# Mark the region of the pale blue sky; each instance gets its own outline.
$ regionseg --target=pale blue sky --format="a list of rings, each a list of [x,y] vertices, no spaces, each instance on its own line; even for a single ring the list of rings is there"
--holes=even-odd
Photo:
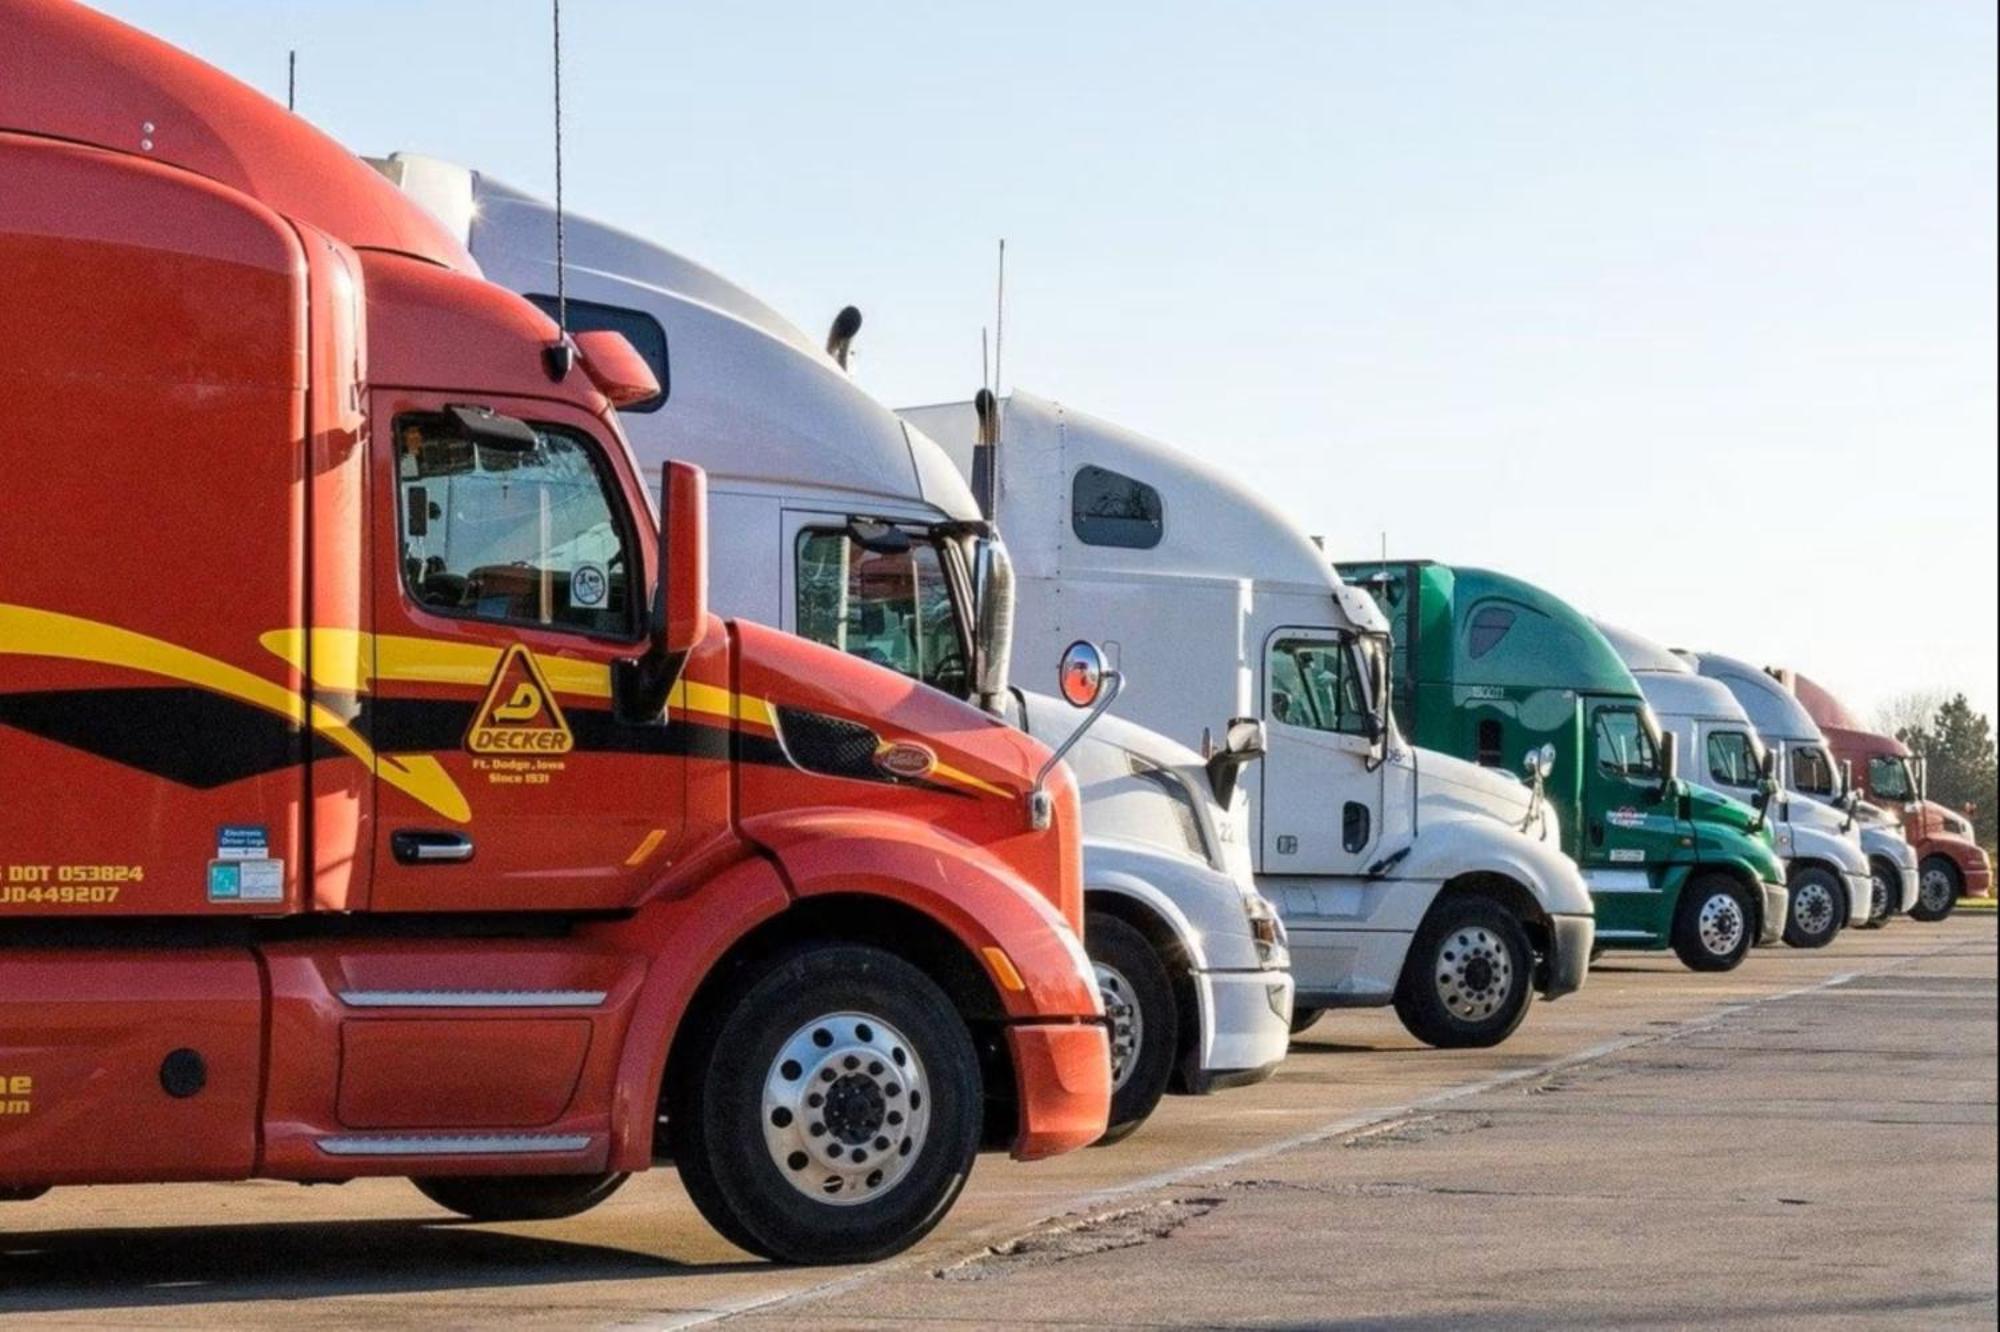
[[[1427,555],[1519,572],[1598,614],[1670,642],[1799,666],[1866,707],[1906,688],[1963,687],[1987,710],[1996,700],[1995,10],[1973,0],[1615,3],[734,4],[710,7],[566,0],[568,197],[574,206],[646,233],[742,282],[815,333],[844,302],[863,307],[859,379],[891,404],[966,396],[976,386],[996,236],[1009,238],[1007,378],[1230,464],[1344,555]],[[286,48],[300,49],[300,110],[359,151],[429,150],[543,191],[551,184],[546,3],[116,0],[103,6],[283,97]]]

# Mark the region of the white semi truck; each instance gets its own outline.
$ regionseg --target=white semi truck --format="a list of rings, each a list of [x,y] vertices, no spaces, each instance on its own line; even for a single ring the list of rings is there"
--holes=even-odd
[[[1725,686],[1743,707],[1767,745],[1778,755],[1777,769],[1786,792],[1836,815],[1841,826],[1855,829],[1868,862],[1870,884],[1868,922],[1878,926],[1894,915],[1908,913],[1917,903],[1920,886],[1919,859],[1893,814],[1863,801],[1849,773],[1834,760],[1832,747],[1810,714],[1786,685],[1748,662],[1717,653],[1678,653],[1702,676]]]
[[[1770,749],[1750,715],[1729,688],[1696,672],[1693,666],[1667,648],[1630,631],[1597,620],[1596,625],[1630,669],[1663,730],[1678,737],[1681,775],[1696,785],[1756,806],[1771,824],[1780,858],[1785,862],[1789,906],[1783,938],[1792,947],[1817,948],[1832,942],[1842,928],[1868,922],[1872,897],[1868,859],[1852,819],[1812,800],[1789,798],[1776,776],[1779,753]]]
[[[1040,661],[1089,627],[1134,681],[1121,712],[1198,749],[1210,744],[1213,717],[1258,717],[1268,725],[1268,751],[1253,775],[1250,850],[1260,887],[1278,906],[1290,934],[1301,1027],[1327,1008],[1393,1005],[1412,1034],[1436,1046],[1493,1045],[1516,1029],[1535,990],[1554,998],[1582,984],[1593,943],[1592,899],[1576,866],[1562,852],[1554,813],[1535,786],[1404,742],[1389,711],[1389,628],[1370,596],[1341,582],[1322,552],[1273,507],[1225,472],[1103,420],[1018,391],[1006,397],[904,409],[903,418],[940,442],[1007,537],[1019,590],[1015,660]]]
[[[1054,746],[1076,729],[1077,711],[1050,697],[991,687],[995,667],[1005,668],[1013,596],[1006,553],[943,451],[856,385],[844,365],[860,316],[843,310],[824,347],[738,285],[644,238],[572,213],[565,219],[565,308],[570,329],[616,328],[650,362],[662,394],[623,410],[621,423],[641,461],[651,468],[668,458],[698,463],[709,474],[712,598],[718,610],[832,644],[959,696],[979,695],[988,708]],[[1165,737],[1107,716],[1067,755],[1084,799],[1087,943],[1112,1025],[1114,1097],[1108,1141],[1136,1129],[1168,1089],[1197,1093],[1267,1076],[1287,1051],[1293,994],[1283,927],[1249,872],[1246,796],[1236,774],[1261,751],[1261,729],[1235,727],[1235,747],[1207,761]],[[553,207],[462,165],[400,153],[375,164],[464,240],[488,277],[557,312]],[[1047,675],[1067,649],[1064,643],[1023,669],[1023,678]]]

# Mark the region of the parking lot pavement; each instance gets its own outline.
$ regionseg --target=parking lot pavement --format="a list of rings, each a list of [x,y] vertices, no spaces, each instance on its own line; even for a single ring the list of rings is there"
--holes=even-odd
[[[717,1320],[824,1328],[895,1324],[1418,1326],[1478,1317],[1485,1324],[1993,1324],[1995,1319],[1996,957],[1992,915],[1846,935],[1821,952],[1761,951],[1730,976],[1694,976],[1661,956],[1608,956],[1581,995],[1535,1009],[1518,1037],[1497,1051],[1422,1051],[1383,1013],[1335,1014],[1306,1035],[1270,1083],[1198,1100],[1176,1099],[1127,1144],[1027,1167],[987,1158],[947,1223],[911,1255],[867,1269],[793,1270],[747,1261],[704,1228],[667,1171],[637,1180],[599,1210],[569,1222],[491,1228],[451,1222],[397,1181],[312,1189],[276,1184],[69,1190],[0,1211],[0,1307],[23,1323],[349,1326],[679,1326]]]

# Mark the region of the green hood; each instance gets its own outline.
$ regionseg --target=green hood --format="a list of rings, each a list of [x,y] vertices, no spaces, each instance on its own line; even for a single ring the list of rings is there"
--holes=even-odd
[[[1694,788],[1682,782],[1695,828],[1698,847],[1704,851],[1742,858],[1767,882],[1782,883],[1785,877],[1782,864],[1775,851],[1775,835],[1768,819],[1761,822],[1758,811],[1748,804],[1702,788]]]

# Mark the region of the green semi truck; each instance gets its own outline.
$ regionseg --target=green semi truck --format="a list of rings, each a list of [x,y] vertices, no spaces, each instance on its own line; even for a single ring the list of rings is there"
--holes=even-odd
[[[1680,781],[1673,737],[1663,737],[1632,673],[1589,619],[1561,600],[1523,581],[1488,571],[1421,561],[1340,564],[1341,578],[1373,594],[1392,627],[1392,706],[1404,733],[1420,746],[1513,772],[1542,791],[1561,821],[1564,849],[1581,867],[1595,903],[1598,944],[1618,949],[1673,949],[1692,970],[1723,971],[1738,966],[1753,942],[1779,939],[1787,919],[1785,873],[1760,810]]]

